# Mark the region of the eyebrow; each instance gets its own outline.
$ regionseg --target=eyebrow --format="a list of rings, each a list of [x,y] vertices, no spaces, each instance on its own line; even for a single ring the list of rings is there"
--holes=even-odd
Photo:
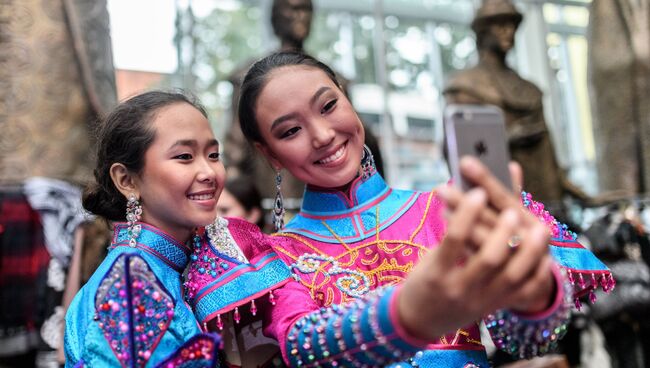
[[[178,146],[187,146],[194,147],[198,146],[198,144],[197,140],[191,139],[185,139],[183,140],[178,140],[169,148],[171,149]],[[207,147],[215,146],[219,147],[219,143],[217,139],[212,139],[207,143]]]
[[[295,118],[296,114],[294,113],[289,113],[291,114],[284,115],[274,120],[270,128],[271,131],[278,125],[284,122],[293,118]],[[331,89],[329,86],[323,86],[318,89],[315,94],[311,97],[309,101],[310,105],[313,105],[317,100],[320,96]]]

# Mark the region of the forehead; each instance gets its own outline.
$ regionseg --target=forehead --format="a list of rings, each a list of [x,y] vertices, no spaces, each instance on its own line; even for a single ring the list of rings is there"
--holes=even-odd
[[[285,66],[275,69],[268,75],[266,83],[259,96],[258,103],[263,100],[278,98],[287,101],[292,99],[309,98],[322,86],[329,86],[336,89],[336,86],[325,72],[314,66],[298,65]]]
[[[183,139],[192,136],[208,134],[213,135],[208,120],[200,111],[190,104],[183,102],[178,102],[159,108],[152,117],[151,126],[155,129],[157,138],[174,139]]]

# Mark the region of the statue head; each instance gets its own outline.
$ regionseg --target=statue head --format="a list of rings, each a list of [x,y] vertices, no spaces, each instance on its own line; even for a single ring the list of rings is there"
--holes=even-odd
[[[271,15],[271,22],[275,34],[281,41],[283,46],[288,45],[301,51],[304,40],[309,36],[311,25],[313,9],[311,0],[274,0]]]
[[[498,52],[507,53],[514,45],[514,35],[523,18],[522,14],[518,12],[510,0],[483,0],[481,7],[478,10],[471,24],[472,28],[476,34],[477,38],[477,44],[479,49],[491,49]]]

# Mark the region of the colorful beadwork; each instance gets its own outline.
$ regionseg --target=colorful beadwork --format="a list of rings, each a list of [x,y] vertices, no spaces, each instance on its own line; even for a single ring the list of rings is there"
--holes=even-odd
[[[553,238],[565,240],[577,240],[577,234],[569,230],[567,225],[561,223],[554,218],[545,208],[543,204],[532,199],[532,195],[529,192],[521,191],[521,199],[524,206],[534,215],[545,223],[549,229]]]
[[[98,288],[95,301],[96,313],[95,318],[109,344],[119,361],[126,365],[135,361],[135,366],[144,366],[150,358],[158,343],[167,329],[173,317],[175,303],[143,259],[134,255],[123,255],[117,258]]]
[[[486,317],[484,321],[491,335],[496,347],[501,349],[513,355],[528,359],[536,356],[546,354],[556,347],[558,340],[562,338],[566,332],[571,310],[573,286],[562,275],[563,299],[559,307],[547,317],[538,319],[530,319],[506,310],[501,310]]]
[[[248,261],[237,244],[236,243],[228,230],[228,221],[222,217],[217,217],[214,222],[206,227],[206,230],[211,244],[215,247],[218,252],[242,263],[247,263]]]
[[[421,348],[412,346],[398,338],[394,333],[390,324],[381,323],[389,313],[389,302],[394,290],[393,286],[383,289],[379,289],[344,306],[334,305],[328,308],[323,308],[298,320],[293,327],[287,338],[287,349],[292,366],[311,367],[318,367],[322,365],[335,367],[340,366],[352,366],[356,367],[371,366],[383,366],[392,362],[403,360],[414,355]]]
[[[199,274],[208,276],[212,279],[215,279],[231,268],[229,262],[224,259],[220,259],[215,253],[210,251],[208,243],[202,244],[201,235],[195,234],[193,238],[193,252],[190,257],[190,268]],[[217,218],[213,224],[206,227],[206,231],[211,244],[220,251],[228,252],[223,254],[237,260],[242,259],[247,262],[245,257],[232,238],[227,228],[228,221],[222,218]],[[195,297],[200,287],[201,283],[194,279],[194,272],[188,272],[184,283],[186,299],[188,302]],[[233,247],[237,250],[232,249]]]
[[[218,349],[222,346],[222,341],[220,336],[216,334],[206,334],[197,335],[193,337],[184,344],[172,355],[156,366],[156,368],[173,368],[218,367]]]

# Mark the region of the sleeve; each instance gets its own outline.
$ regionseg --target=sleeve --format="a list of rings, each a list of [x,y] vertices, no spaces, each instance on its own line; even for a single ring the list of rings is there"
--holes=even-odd
[[[609,269],[594,254],[579,243],[576,234],[569,230],[567,226],[559,222],[545,209],[543,204],[534,200],[530,193],[522,192],[521,197],[523,206],[548,227],[551,236],[549,250],[556,263],[553,271],[557,285],[557,292],[553,303],[546,311],[530,315],[501,310],[484,318],[486,325],[496,346],[512,355],[527,358],[545,354],[555,348],[557,341],[565,335],[573,303],[579,309],[581,305],[579,298],[589,293],[591,303],[595,303],[594,291],[600,286],[606,293],[613,289],[615,282]]]
[[[220,344],[220,338],[216,335],[206,335],[190,339],[184,346],[172,345],[168,343],[160,344],[173,319],[176,302],[143,258],[135,254],[126,253],[117,257],[100,283],[95,295],[94,312],[94,321],[108,344],[112,353],[106,351],[102,354],[92,354],[92,362],[88,361],[88,365],[101,365],[101,358],[111,359],[111,365],[115,357],[122,366],[143,367],[154,357],[160,358],[172,355],[164,361],[171,359],[186,359],[182,362],[199,360],[199,354],[204,364],[201,366],[212,367],[217,366],[218,360],[215,350]],[[188,349],[188,344],[196,353],[191,357],[181,356],[179,350]],[[100,350],[102,345],[93,344]],[[101,338],[98,334],[95,338]]]
[[[239,323],[241,316],[239,309],[245,306],[254,317],[260,305],[268,300],[272,304],[275,298],[273,291],[291,280],[290,270],[272,249],[266,246],[267,239],[256,226],[242,220],[217,218],[213,224],[206,227],[205,234],[195,241],[184,285],[188,303],[192,306],[195,315],[200,324],[207,324],[214,320],[219,329],[223,328],[222,318],[226,314],[231,314],[235,322]]]
[[[312,300],[306,287],[296,282],[291,282],[276,292],[277,304],[266,317],[265,335],[276,338],[279,342],[284,360],[292,367],[320,366],[327,367],[354,365],[383,366],[393,362],[406,360],[425,347],[428,342],[417,340],[408,336],[401,327],[397,318],[395,304],[398,288],[390,287],[379,289],[346,305],[333,305],[327,308],[321,308]]]
[[[527,359],[540,355],[546,354],[556,348],[558,342],[566,333],[571,311],[572,299],[572,285],[565,276],[566,272],[556,265],[552,270],[557,284],[555,297],[551,306],[544,311],[532,314],[526,314],[505,310],[501,310],[487,316],[484,321],[496,347],[514,356]]]
[[[596,299],[594,291],[600,287],[608,294],[615,287],[615,281],[609,268],[588,249],[583,246],[578,240],[577,234],[569,230],[568,226],[558,221],[545,209],[543,204],[534,200],[529,192],[521,192],[522,205],[548,227],[551,236],[549,250],[556,263],[565,271],[567,278],[573,287],[571,292],[576,308],[581,309],[580,297],[588,294],[591,303],[595,303]]]

